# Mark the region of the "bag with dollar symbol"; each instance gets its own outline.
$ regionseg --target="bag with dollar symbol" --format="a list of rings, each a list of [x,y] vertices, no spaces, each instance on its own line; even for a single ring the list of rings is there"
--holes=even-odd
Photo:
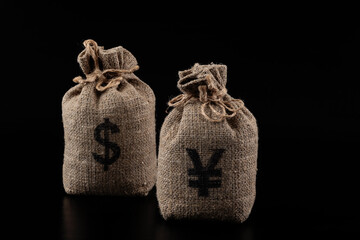
[[[174,108],[167,116],[161,128],[158,162],[157,195],[159,205],[162,216],[166,219],[172,218],[176,219],[187,218],[227,220],[242,222],[248,218],[254,203],[257,166],[258,134],[256,120],[241,100],[232,98],[227,92],[226,86],[227,76],[227,66],[217,64],[203,65],[195,64],[191,69],[179,72],[178,87],[183,93],[169,101],[169,106]]]
[[[63,168],[63,183],[65,191],[70,194],[117,195],[147,195],[154,185],[156,180],[155,103],[155,97],[151,88],[138,78],[133,72],[139,68],[135,57],[127,50],[120,46],[107,50],[98,46],[94,40],[85,40],[84,44],[85,48],[78,56],[78,63],[87,78],[77,77],[73,80],[79,84],[73,87],[64,95],[62,103],[62,112],[65,140],[65,144]]]

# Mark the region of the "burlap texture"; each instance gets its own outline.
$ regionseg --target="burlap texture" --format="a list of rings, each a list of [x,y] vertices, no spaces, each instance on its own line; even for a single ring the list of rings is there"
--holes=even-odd
[[[191,69],[179,72],[178,88],[187,96],[191,95],[190,99],[183,104],[175,107],[167,116],[161,128],[158,161],[158,173],[156,186],[158,202],[162,216],[166,219],[179,219],[186,218],[226,220],[242,222],[247,219],[254,204],[257,166],[258,134],[256,120],[247,108],[243,106],[233,117],[228,117],[219,122],[207,120],[201,111],[202,103],[199,98],[198,86],[210,84],[204,78],[210,73],[213,87],[218,90],[225,89],[227,69],[225,65],[212,64],[208,65],[195,64]],[[190,181],[199,181],[197,184],[204,184],[204,180],[200,180],[200,177],[190,173],[194,168],[194,164],[190,156],[190,149],[197,151],[203,167],[209,166],[209,161],[219,149],[223,152],[213,170],[222,172],[216,177],[210,176],[208,180],[221,180],[220,187],[208,188],[208,196],[200,196],[199,187],[190,186]],[[215,117],[207,106],[206,112],[211,117]],[[222,99],[227,100],[233,99],[226,93]],[[233,105],[239,105],[235,101]]]
[[[63,183],[65,191],[69,194],[102,195],[147,195],[154,185],[156,180],[155,104],[155,97],[151,88],[137,77],[134,73],[124,73],[120,82],[117,86],[111,87],[103,91],[97,91],[96,86],[97,82],[83,82],[69,89],[63,97],[62,106],[62,112],[65,142],[63,169]],[[137,65],[135,57],[128,51],[122,47],[118,47],[106,50],[102,47],[98,47],[98,60],[102,69],[129,69]],[[94,60],[88,50],[86,49],[79,54],[78,59],[81,68],[85,74],[90,74],[94,69]],[[95,159],[94,155],[96,154],[103,158],[110,158],[115,156],[118,149],[119,156],[116,160],[106,166]],[[113,127],[104,128],[106,121]],[[108,153],[106,153],[105,144],[108,144]],[[98,139],[96,139],[96,128],[98,131]]]

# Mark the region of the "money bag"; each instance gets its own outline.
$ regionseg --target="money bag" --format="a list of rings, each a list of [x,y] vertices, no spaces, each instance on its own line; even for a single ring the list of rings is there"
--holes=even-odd
[[[67,194],[98,195],[147,195],[154,185],[156,180],[156,150],[155,127],[155,97],[151,88],[137,77],[134,73],[139,68],[135,57],[127,50],[121,46],[113,48],[107,50],[99,46],[92,40],[85,40],[84,44],[85,48],[78,56],[77,60],[86,78],[79,76],[72,80],[78,84],[67,91],[62,100],[62,113],[65,143],[63,167],[63,186]]]
[[[169,101],[169,106],[173,108],[165,119],[161,128],[159,145],[158,162],[158,173],[156,186],[157,196],[160,211],[164,219],[209,219],[242,222],[248,218],[254,203],[256,191],[257,156],[258,148],[258,133],[256,120],[250,111],[244,106],[244,102],[239,99],[232,98],[227,92],[226,86],[227,76],[227,66],[219,64],[213,64],[205,65],[195,64],[191,69],[179,72],[179,80],[177,84],[182,94]]]

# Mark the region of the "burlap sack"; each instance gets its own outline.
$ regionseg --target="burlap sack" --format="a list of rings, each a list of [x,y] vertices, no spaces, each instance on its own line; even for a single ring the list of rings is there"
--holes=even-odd
[[[212,64],[208,65],[195,64],[191,69],[179,72],[178,88],[184,93],[169,101],[169,106],[175,107],[167,116],[161,129],[158,161],[157,196],[161,214],[166,219],[172,218],[176,219],[187,218],[229,220],[243,222],[248,218],[255,200],[255,187],[257,167],[258,134],[256,120],[240,99],[234,99],[228,95],[225,87],[227,79],[227,67],[223,65]]]
[[[107,50],[99,46],[92,40],[86,40],[84,44],[86,49],[79,54],[78,59],[81,68],[86,76],[86,80],[80,77],[73,78],[79,84],[73,87],[64,95],[62,103],[62,112],[65,140],[65,144],[63,168],[63,183],[65,191],[69,194],[118,195],[147,195],[154,185],[156,180],[155,103],[155,97],[151,88],[139,79],[133,72],[138,69],[137,62],[134,56],[128,51],[122,47],[118,47]]]

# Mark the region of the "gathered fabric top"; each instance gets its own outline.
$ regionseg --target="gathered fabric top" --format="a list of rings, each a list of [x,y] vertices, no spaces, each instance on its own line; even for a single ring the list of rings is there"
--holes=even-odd
[[[107,50],[104,50],[104,48],[99,46],[94,40],[88,39],[83,42],[85,49],[80,53],[78,57],[78,61],[82,70],[86,77],[85,79],[80,76],[74,78],[73,81],[80,84],[92,82],[97,82],[96,87],[97,91],[104,91],[109,88],[119,85],[123,80],[127,78],[135,71],[139,69],[139,67],[135,58],[131,53],[122,47],[118,47]]]
[[[168,102],[169,107],[173,107],[184,106],[191,98],[197,98],[202,103],[201,110],[202,115],[208,120],[214,122],[220,122],[227,118],[234,117],[239,110],[244,107],[243,101],[239,99],[232,99],[227,93],[226,85],[227,79],[227,69],[226,65],[218,64],[201,65],[196,63],[193,67],[187,70],[179,72],[179,80],[177,86],[183,93],[175,97]]]

